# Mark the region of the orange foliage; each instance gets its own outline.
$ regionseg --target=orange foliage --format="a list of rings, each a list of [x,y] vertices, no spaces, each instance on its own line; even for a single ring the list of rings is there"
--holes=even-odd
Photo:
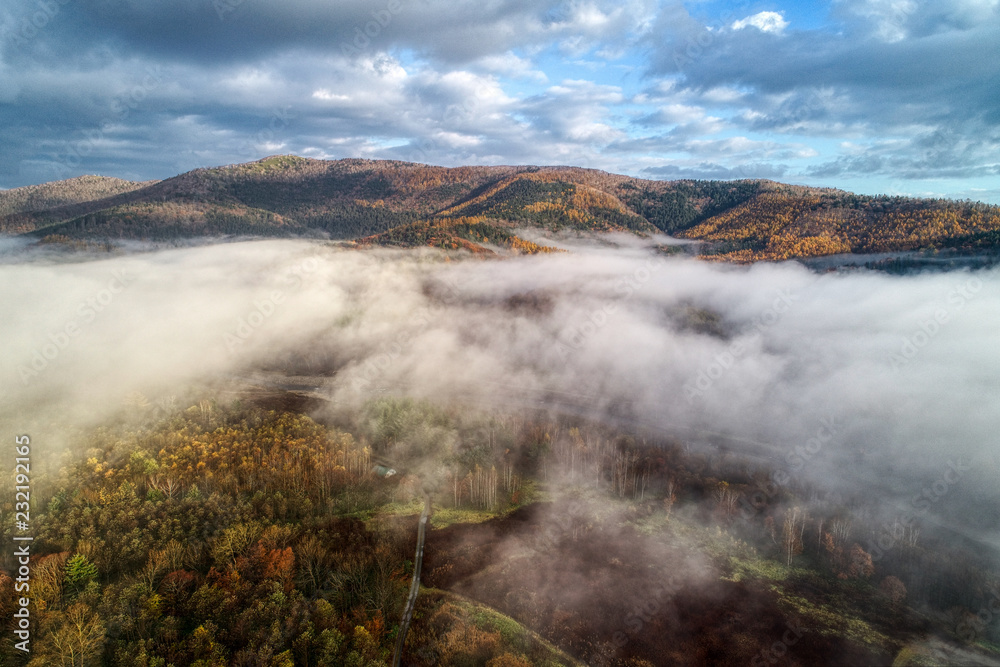
[[[851,252],[871,253],[937,247],[949,240],[1000,229],[1000,212],[984,205],[949,201],[878,197],[862,197],[834,191],[802,191],[792,188],[778,187],[717,215],[681,233],[682,237],[749,246],[723,252],[709,258],[740,262],[769,261]]]
[[[293,578],[295,573],[295,559],[291,547],[287,547],[283,549],[274,549],[269,552],[265,560],[264,577],[268,579],[274,579],[281,582],[285,592],[290,592],[294,586]]]
[[[902,602],[905,598],[907,594],[907,589],[901,580],[891,575],[884,578],[879,585],[879,590],[895,604]]]
[[[832,569],[839,579],[856,579],[867,578],[874,574],[874,565],[871,555],[862,548],[859,544],[855,543],[846,551],[842,546],[836,543],[832,535],[824,532],[823,539],[824,548],[830,556]]]

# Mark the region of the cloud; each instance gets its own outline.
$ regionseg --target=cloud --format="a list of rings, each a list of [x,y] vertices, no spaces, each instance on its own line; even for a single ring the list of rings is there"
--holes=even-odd
[[[896,139],[894,152],[862,161],[847,155],[830,155],[812,162],[804,173],[831,178],[869,175],[906,179],[938,176],[959,179],[971,174],[990,174],[995,160],[979,144],[991,145],[1000,123],[992,91],[1000,84],[1000,43],[990,37],[1000,25],[996,2],[914,3],[896,0],[883,2],[838,2],[834,9],[840,24],[807,30],[788,29],[766,35],[757,30],[725,30],[693,20],[689,15],[664,14],[653,47],[652,71],[671,79],[670,96],[704,106],[705,91],[735,89],[741,93],[729,103],[739,111],[725,120],[749,133],[783,133],[815,141],[825,137],[875,143]],[[907,138],[933,133],[950,134],[970,150],[953,151],[947,169],[922,159],[922,151]],[[887,168],[871,170],[878,161]]]
[[[407,0],[268,3],[258,0],[138,4],[129,0],[82,0],[61,4],[34,27],[35,0],[11,0],[0,15],[0,137],[8,157],[0,165],[0,185],[17,186],[87,173],[144,179],[168,177],[188,169],[260,158],[276,150],[318,157],[404,158],[443,164],[574,163],[633,174],[644,167],[661,166],[674,149],[689,152],[685,159],[714,162],[727,169],[768,160],[797,178],[833,178],[833,186],[855,177],[904,180],[928,176],[953,179],[955,192],[966,191],[965,175],[987,178],[996,162],[990,156],[1000,119],[995,92],[1000,84],[999,12],[993,1],[837,0],[820,26],[802,30],[780,4],[747,16],[704,8],[694,17],[681,2],[586,0],[499,0],[489,3]],[[921,149],[906,139],[936,132],[958,138],[945,161],[920,160]],[[845,141],[875,146],[884,171],[857,171],[866,165],[832,147]],[[750,142],[790,144],[789,151],[724,152],[727,139],[738,136]],[[275,114],[287,113],[288,122],[272,129]],[[157,85],[145,86],[152,71]]]
[[[748,27],[753,27],[762,32],[778,34],[782,33],[789,24],[781,13],[769,11],[763,11],[732,23],[731,28],[734,30],[741,30]]]
[[[687,179],[720,180],[747,179],[780,179],[788,173],[789,169],[786,165],[763,163],[750,163],[736,166],[731,168],[715,163],[704,162],[695,164],[674,164],[656,167],[647,167],[642,170],[642,174],[650,178],[666,180]]]
[[[909,38],[918,38],[953,31],[963,31],[972,29],[982,24],[997,21],[1000,5],[994,0],[943,0],[932,3],[922,3],[915,0],[837,0],[834,4],[834,12],[851,30],[860,34],[872,36],[884,42],[893,43]]]
[[[605,122],[608,106],[620,103],[624,99],[620,87],[600,85],[584,80],[566,80],[548,89],[544,95],[535,96],[525,101],[518,113],[531,120],[532,128],[543,134],[547,141],[602,145],[622,137],[624,133]]]
[[[938,130],[918,133],[905,140],[893,142],[880,142],[870,145],[853,148],[850,154],[841,156],[834,160],[816,165],[810,168],[811,175],[822,177],[834,177],[844,174],[878,174],[908,179],[952,178],[956,179],[990,177],[1000,174],[1000,160],[995,159],[1000,146],[1000,132],[970,138],[959,132]]]
[[[479,67],[489,72],[511,76],[518,79],[529,79],[542,84],[548,83],[548,77],[543,71],[536,69],[534,65],[529,59],[520,57],[511,52],[501,55],[492,55],[479,59],[475,64]]]
[[[903,279],[873,274],[813,274],[796,264],[731,267],[655,256],[633,241],[611,248],[574,243],[572,254],[491,262],[447,262],[436,252],[347,251],[303,242],[259,242],[157,252],[83,263],[0,265],[4,408],[6,416],[29,415],[43,432],[50,416],[86,423],[101,421],[134,390],[154,399],[189,385],[229,379],[265,367],[336,370],[323,384],[334,405],[350,410],[385,389],[414,396],[501,409],[543,406],[677,438],[707,450],[720,447],[772,465],[811,437],[825,418],[838,422],[838,437],[801,471],[802,479],[846,493],[862,488],[900,498],[956,455],[995,466],[993,388],[1000,366],[992,350],[992,323],[1000,314],[1000,287],[996,272],[926,275]],[[686,319],[692,308],[718,316],[718,331],[701,331]],[[993,491],[993,472],[979,482]],[[527,294],[538,308],[521,307]]]
[[[62,58],[93,45],[92,36],[147,57],[205,65],[262,60],[296,49],[348,55],[397,48],[415,50],[439,63],[462,66],[484,57],[502,55],[516,49],[544,48],[553,43],[576,44],[576,49],[617,42],[642,29],[654,11],[655,3],[648,0],[632,0],[623,3],[604,0],[526,2],[522,0],[501,0],[486,4],[468,1],[402,0],[319,2],[315,0],[293,0],[278,4],[257,0],[217,0],[166,5],[136,3],[129,0],[75,0],[62,6],[37,35],[7,52],[26,58]],[[8,10],[8,25],[16,28],[38,10],[32,0],[12,0]]]
[[[639,119],[636,123],[647,125],[663,125],[688,123],[701,120],[705,117],[705,113],[704,109],[699,107],[675,103],[662,107],[654,114]]]
[[[728,160],[741,164],[771,160],[786,160],[812,156],[816,153],[806,145],[797,143],[783,143],[757,140],[744,136],[735,136],[709,139],[692,137],[698,135],[686,126],[680,126],[663,135],[647,137],[641,139],[620,141],[610,144],[606,150],[624,153],[670,154],[681,153],[686,154],[690,160],[700,161],[713,160]]]
[[[864,2],[858,2],[854,0],[840,0],[834,6],[851,20],[856,21],[883,41],[888,42],[897,42],[905,39],[908,33],[907,26],[912,16],[917,10],[918,6],[916,0],[880,0]]]

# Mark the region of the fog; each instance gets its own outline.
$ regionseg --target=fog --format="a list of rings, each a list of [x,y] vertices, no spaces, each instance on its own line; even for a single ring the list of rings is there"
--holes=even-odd
[[[326,380],[312,378],[335,411],[352,409],[379,394],[403,394],[488,408],[540,407],[655,433],[713,452],[742,452],[759,465],[788,473],[777,484],[809,482],[843,495],[879,490],[896,510],[957,465],[958,477],[931,515],[954,515],[975,499],[995,499],[1000,459],[1000,357],[997,353],[1000,297],[996,270],[894,277],[868,272],[817,274],[795,263],[737,267],[660,254],[638,242],[561,242],[570,252],[484,261],[430,251],[357,250],[320,242],[264,241],[156,251],[69,263],[4,261],[0,263],[3,417],[12,430],[39,429],[36,452],[61,439],[56,424],[96,425],[139,392],[153,402],[178,393],[187,385],[283,369],[296,376],[326,374]],[[980,507],[965,523],[987,542],[991,520]]]

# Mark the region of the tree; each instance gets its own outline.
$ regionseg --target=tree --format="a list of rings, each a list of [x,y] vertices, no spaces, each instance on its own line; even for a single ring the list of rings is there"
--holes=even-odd
[[[96,566],[92,563],[83,554],[77,554],[67,559],[65,567],[65,577],[64,582],[66,592],[70,595],[75,595],[85,590],[90,582],[96,580],[98,573]]]
[[[531,667],[532,663],[522,656],[518,656],[508,652],[504,653],[492,658],[486,662],[486,667]]]
[[[883,579],[879,586],[880,592],[886,596],[894,604],[899,604],[906,598],[907,590],[902,581],[895,576],[889,575]]]
[[[839,579],[857,579],[870,577],[874,572],[874,566],[871,555],[864,550],[859,544],[855,543],[846,552],[842,546],[836,543],[831,533],[825,533],[823,540],[825,548],[830,555],[831,568]]]
[[[260,525],[254,521],[247,523],[238,523],[227,528],[216,539],[212,551],[213,558],[217,565],[224,566],[228,564],[235,565],[239,556],[249,549],[256,541],[262,530]]]
[[[854,543],[851,548],[849,554],[849,564],[847,572],[849,578],[867,578],[874,574],[874,566],[871,555],[867,552],[858,544]]]
[[[313,535],[307,535],[298,545],[295,550],[298,574],[297,581],[305,592],[312,594],[324,587],[329,577],[334,571],[334,560],[332,552],[328,549],[324,542]]]
[[[793,557],[803,551],[803,536],[808,515],[805,511],[797,507],[786,510],[782,528],[782,546],[786,561],[786,565],[791,565]]]
[[[14,585],[14,580],[1,571],[0,573],[0,618],[8,619],[14,613],[16,602],[19,596],[15,596]]]
[[[672,477],[666,482],[665,495],[663,502],[662,500],[665,514],[669,518],[672,512],[673,507],[677,500],[677,497],[675,489],[675,483]]]
[[[51,667],[55,665],[62,667],[85,667],[96,666],[99,662],[105,639],[105,625],[98,615],[86,604],[78,603],[71,606],[64,612],[54,612],[47,617],[48,630],[42,639],[39,657],[32,660],[30,667],[40,666]]]
[[[39,611],[60,608],[64,591],[65,575],[65,566],[68,556],[68,552],[56,553],[39,558],[32,568],[32,574],[31,589],[36,607]]]
[[[713,493],[713,497],[719,510],[724,518],[728,520],[735,514],[739,498],[739,494],[724,481],[718,484]]]

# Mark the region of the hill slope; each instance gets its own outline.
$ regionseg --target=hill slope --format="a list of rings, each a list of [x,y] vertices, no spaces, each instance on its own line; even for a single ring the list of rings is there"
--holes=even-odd
[[[156,182],[135,182],[115,178],[92,175],[85,175],[66,180],[0,191],[0,230],[16,230],[19,220],[29,221],[50,219],[44,213],[50,210],[103,200],[148,187]]]
[[[78,238],[166,239],[189,236],[241,235],[256,236],[317,236],[396,246],[428,245],[484,252],[499,247],[518,252],[536,252],[542,249],[516,237],[514,230],[525,227],[592,232],[666,233],[704,242],[704,256],[738,262],[820,256],[845,252],[862,253],[953,248],[965,251],[1000,250],[1000,207],[946,200],[860,196],[838,190],[785,185],[768,181],[651,181],[582,168],[518,166],[445,168],[403,162],[352,159],[327,161],[279,155],[255,162],[193,171],[162,181],[139,185],[125,181],[91,183],[90,196],[69,196],[91,177],[34,187],[45,196],[0,195],[0,232]]]
[[[21,213],[37,212],[62,206],[103,199],[146,187],[156,182],[135,182],[115,178],[92,175],[85,175],[61,181],[0,191],[0,215],[4,216]]]

